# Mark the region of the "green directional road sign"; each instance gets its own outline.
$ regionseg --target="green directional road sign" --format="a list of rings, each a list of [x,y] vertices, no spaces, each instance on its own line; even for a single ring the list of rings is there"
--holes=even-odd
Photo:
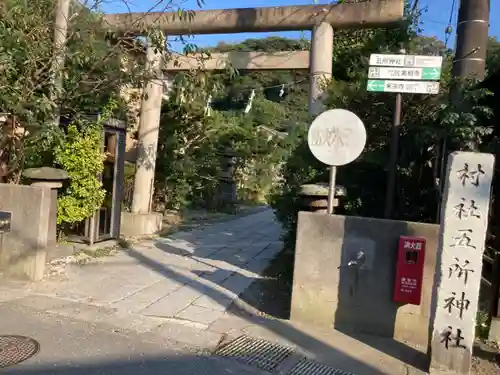
[[[439,68],[442,66],[443,56],[423,56],[419,55],[389,54],[371,54],[370,59],[369,66],[381,66],[400,67],[423,68]]]
[[[385,81],[383,80],[368,80],[367,89],[367,91],[376,92],[384,92],[385,90]]]
[[[367,91],[376,92],[390,92],[401,93],[424,94],[433,95],[439,93],[439,82],[431,81],[419,81],[403,80],[405,81],[397,80],[368,80],[367,87]]]
[[[415,80],[439,80],[441,73],[441,68],[416,68],[394,67],[369,67],[368,78],[371,79],[392,79]]]
[[[425,80],[439,80],[441,75],[441,68],[422,68],[422,79]]]

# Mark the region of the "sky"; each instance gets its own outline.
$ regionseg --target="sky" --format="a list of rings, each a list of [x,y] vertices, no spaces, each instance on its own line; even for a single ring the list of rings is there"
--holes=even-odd
[[[448,48],[454,48],[455,42],[455,29],[459,0],[421,0],[421,7],[427,10],[421,17],[423,24],[423,35],[434,36],[445,41],[445,29],[451,17],[453,27],[453,31],[448,43]],[[167,3],[171,4],[172,11],[178,8],[197,10],[201,8],[197,5],[197,0],[171,0],[167,1],[155,0],[102,0],[102,10],[106,13],[119,13],[131,11],[136,12],[158,11],[164,9]],[[188,42],[200,47],[214,46],[219,42],[233,43],[242,41],[249,38],[263,38],[268,36],[277,35],[290,38],[310,38],[310,31],[298,32],[260,33],[225,34],[211,35],[197,35],[189,37]],[[315,4],[314,0],[205,0],[202,9],[213,9],[259,7],[295,5],[308,5]],[[500,0],[491,0],[490,19],[490,25],[489,34],[500,39]],[[177,37],[171,37],[170,42],[172,48],[177,51],[181,51],[183,47],[183,42],[179,41]],[[329,3],[324,0],[320,0],[316,3]],[[455,1],[455,5],[452,13],[452,6]]]

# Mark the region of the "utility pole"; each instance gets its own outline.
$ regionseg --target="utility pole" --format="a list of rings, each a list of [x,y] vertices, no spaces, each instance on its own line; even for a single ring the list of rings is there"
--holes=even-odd
[[[63,87],[63,72],[65,60],[65,51],[67,36],[69,13],[71,0],[57,0],[55,11],[53,45],[53,56],[51,69],[53,81],[51,83],[50,99],[57,104],[61,92]],[[56,106],[53,122],[54,126],[59,126],[60,116],[59,107]]]
[[[401,116],[402,108],[402,94],[397,92],[395,100],[395,106],[393,114],[393,121],[391,131],[391,138],[389,159],[387,184],[386,191],[384,217],[388,219],[392,218],[395,195],[398,163],[397,164],[398,157],[400,133]],[[402,48],[399,52],[401,54],[406,54],[406,50]]]
[[[468,79],[475,79],[480,80],[484,79],[485,73],[485,63],[487,51],[490,4],[490,0],[461,0],[458,15],[456,30],[456,48],[452,68],[452,77],[459,81],[453,83],[450,94],[450,100],[458,106],[460,104],[462,96],[462,86],[460,83]],[[447,142],[446,137],[442,140],[441,149],[439,192],[442,193],[444,186],[444,177],[446,169],[446,161],[448,152],[447,147]],[[440,214],[441,200],[438,206],[437,223],[440,219]]]
[[[485,62],[487,50],[489,20],[490,0],[461,0],[459,10],[456,30],[457,34],[456,49],[453,62],[452,73],[453,77],[461,80],[471,78],[482,80],[485,74]]]

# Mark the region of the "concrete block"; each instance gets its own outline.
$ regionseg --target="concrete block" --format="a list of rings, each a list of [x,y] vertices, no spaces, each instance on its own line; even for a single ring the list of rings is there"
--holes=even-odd
[[[251,259],[253,254],[243,253],[239,252],[241,253],[233,254],[224,254],[218,255],[220,254],[215,254],[210,258],[217,260],[230,264],[239,268],[245,264]]]
[[[224,312],[233,302],[236,296],[232,297],[220,294],[216,296],[210,296],[204,295],[194,302],[194,305],[204,308],[216,311]]]
[[[50,189],[32,186],[5,184],[0,184],[0,210],[6,215],[10,214],[10,225],[0,236],[0,271],[4,271],[7,276],[12,276],[26,278],[33,280],[39,280],[43,278],[45,271],[47,247],[53,236],[48,234],[55,228],[54,204],[52,200],[55,196]]]
[[[24,290],[15,289],[9,290],[11,289],[0,289],[0,303],[13,301],[18,300],[26,296],[28,292]]]
[[[500,318],[494,318],[496,317],[492,318],[489,333],[488,340],[496,343],[500,344]]]
[[[262,323],[262,319],[254,316],[240,316],[225,312],[221,317],[210,325],[209,328],[210,331],[222,334],[226,333],[229,334],[234,334],[241,335],[245,329],[249,327],[254,324]]]
[[[255,278],[246,276],[241,274],[235,273],[225,280],[221,285],[224,288],[238,296],[244,292],[256,279]]]
[[[130,330],[134,331],[138,333],[143,333],[148,332],[156,328],[165,323],[166,323],[167,319],[163,318],[145,316],[137,314],[122,312],[119,311],[111,315],[107,315],[99,320],[102,323],[111,325],[120,328],[124,330]]]
[[[330,329],[333,325],[336,329],[346,332],[362,332],[406,340],[417,345],[427,345],[428,324],[430,315],[432,287],[434,278],[439,225],[379,219],[300,212],[298,222],[291,310],[291,320]],[[393,301],[397,248],[399,236],[425,236],[427,243],[424,270],[422,301],[420,306],[410,305],[404,306]],[[357,271],[345,266],[353,252],[352,247],[358,248],[363,243],[374,245],[371,269]]]
[[[234,273],[237,268],[235,266],[234,269],[230,269],[218,268],[213,271],[209,271],[202,273],[200,282],[206,281],[213,283],[219,284],[221,283],[230,277]]]
[[[214,258],[219,259],[219,257],[229,255],[233,255],[238,253],[242,251],[241,248],[241,244],[236,244],[238,245],[233,245],[226,247],[224,247],[209,255],[209,258]],[[197,253],[198,255],[198,251],[197,249]],[[202,249],[199,250],[203,250],[203,247]]]
[[[183,284],[173,280],[167,279],[163,279],[151,285],[150,285],[145,288],[114,303],[111,306],[121,311],[128,312],[137,312],[148,307],[160,299],[163,298],[174,291],[180,288]]]
[[[44,310],[50,313],[54,314],[72,318],[72,319],[94,323],[99,322],[110,316],[116,312],[116,310],[107,308],[100,306],[90,305],[82,303],[75,303],[73,302],[66,305],[60,307]]]
[[[213,350],[215,349],[221,339],[221,334],[201,329],[200,328],[174,322],[168,322],[151,331],[152,332],[161,336],[167,339],[182,343],[194,348]]]
[[[263,251],[256,256],[255,259],[266,259],[273,260],[283,249],[283,243],[278,243],[280,244],[276,244],[270,245]]]
[[[196,305],[190,305],[175,316],[178,318],[183,319],[208,325],[211,324],[221,317],[224,313],[224,311],[216,310],[208,308],[201,307]]]
[[[275,257],[271,257],[273,258],[265,259],[259,258],[253,259],[248,263],[245,265],[244,270],[240,271],[243,275],[247,275],[254,278],[263,274],[264,272],[268,267],[270,263],[270,261]]]
[[[196,300],[202,296],[203,292],[187,285],[186,285],[159,300],[140,312],[141,314],[160,317],[173,317],[190,305]]]
[[[162,228],[163,216],[161,213],[154,213],[142,214],[127,212],[122,212],[121,217],[121,223],[120,234],[126,237],[131,237],[149,235],[156,234],[160,232]]]
[[[229,289],[228,286],[223,284],[221,285],[213,283],[208,283],[202,280],[205,277],[203,276],[198,279],[192,282],[195,283],[204,283],[203,291],[203,295],[193,303],[197,306],[215,310],[224,311],[239,295]]]
[[[15,304],[30,308],[37,310],[45,311],[58,309],[69,305],[73,302],[65,300],[46,296],[38,295],[31,295],[19,299],[12,302]]]

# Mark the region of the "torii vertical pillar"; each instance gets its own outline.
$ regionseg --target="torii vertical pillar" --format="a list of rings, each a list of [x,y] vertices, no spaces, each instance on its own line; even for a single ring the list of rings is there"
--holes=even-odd
[[[137,155],[132,204],[131,212],[123,212],[122,217],[121,233],[126,236],[132,236],[147,235],[157,233],[161,230],[163,214],[152,212],[152,200],[154,185],[155,168],[163,92],[162,65],[163,49],[148,40],[146,69],[149,77],[143,91],[141,106],[138,132]]]
[[[315,117],[325,110],[324,109],[323,100],[327,85],[331,78],[332,74],[333,37],[333,29],[330,24],[323,22],[314,27],[312,31],[311,44],[309,73],[310,73],[309,108],[309,113]]]

